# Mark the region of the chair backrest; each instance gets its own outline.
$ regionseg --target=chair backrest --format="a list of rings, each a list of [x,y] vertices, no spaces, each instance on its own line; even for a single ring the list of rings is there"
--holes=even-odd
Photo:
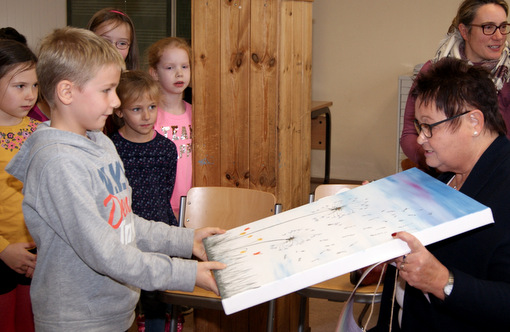
[[[276,199],[272,193],[251,189],[228,187],[193,187],[188,191],[185,202],[185,211],[180,215],[184,215],[184,225],[189,228],[199,228],[207,226],[217,226],[225,229],[229,229],[254,221],[273,215],[275,213]]]
[[[320,185],[315,189],[314,198],[315,201],[319,199],[324,197],[333,195],[343,190],[347,190],[352,189],[359,186],[358,184],[323,184],[321,185]]]

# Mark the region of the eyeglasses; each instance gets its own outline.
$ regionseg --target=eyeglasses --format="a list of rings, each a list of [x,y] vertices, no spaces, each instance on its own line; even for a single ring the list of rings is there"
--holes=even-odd
[[[109,42],[113,45],[118,49],[120,50],[124,50],[129,48],[130,44],[129,42],[125,40],[121,40],[114,42],[110,40],[106,39]]]
[[[480,25],[474,24],[470,24],[471,26],[480,27],[482,28],[482,31],[484,35],[493,35],[496,31],[498,28],[502,35],[506,35],[510,33],[510,23],[505,22],[498,26],[494,24],[484,24]]]
[[[454,119],[469,113],[471,111],[465,111],[465,112],[446,119],[432,124],[419,123],[417,119],[414,119],[414,124],[417,132],[419,136],[422,131],[426,138],[431,138],[432,136],[432,128],[440,124]]]

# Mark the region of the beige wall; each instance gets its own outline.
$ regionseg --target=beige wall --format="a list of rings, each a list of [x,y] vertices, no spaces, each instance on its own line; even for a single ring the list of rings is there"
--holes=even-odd
[[[312,100],[332,100],[332,149],[331,178],[353,180],[376,179],[396,172],[398,76],[411,74],[415,64],[424,62],[433,56],[439,42],[444,36],[462,0],[315,0],[313,7],[313,49]],[[312,177],[323,177],[323,151],[312,151]]]
[[[9,26],[13,27],[25,36],[30,47],[35,50],[40,39],[54,29],[66,25],[66,0],[0,0],[0,27],[5,27]]]
[[[315,0],[313,7],[313,59],[312,98],[316,100],[330,100],[334,102],[331,110],[333,120],[331,178],[356,180],[375,179],[394,173],[396,169],[397,133],[397,98],[398,76],[412,73],[414,65],[428,60],[433,54],[440,40],[444,35],[461,0]],[[56,28],[66,25],[66,0],[0,0],[0,27],[13,26],[26,36],[31,47],[35,49],[40,38]],[[312,177],[319,177],[323,175],[324,152],[312,151]]]

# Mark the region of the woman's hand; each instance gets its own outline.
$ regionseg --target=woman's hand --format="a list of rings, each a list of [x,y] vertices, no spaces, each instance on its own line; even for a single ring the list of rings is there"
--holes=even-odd
[[[36,264],[36,255],[27,250],[33,248],[37,245],[33,242],[29,243],[12,243],[7,246],[0,254],[0,259],[8,266],[17,273],[26,275],[26,277],[32,277]]]
[[[212,262],[198,262],[197,271],[196,282],[196,286],[200,287],[206,290],[214,292],[215,294],[219,296],[219,291],[211,270],[220,270],[225,268],[226,266],[225,264],[218,262],[210,261]]]
[[[449,275],[448,269],[437,260],[421,243],[416,237],[406,232],[398,232],[392,236],[405,242],[412,251],[408,254],[400,257],[395,260],[397,267],[400,271],[399,274],[409,285],[421,290],[426,293],[430,293],[442,300],[445,298],[443,290],[448,281]]]
[[[195,256],[203,261],[207,261],[207,257],[203,243],[203,239],[209,236],[216,234],[222,234],[226,231],[217,227],[206,227],[204,228],[196,229],[194,235],[194,243],[192,252]]]

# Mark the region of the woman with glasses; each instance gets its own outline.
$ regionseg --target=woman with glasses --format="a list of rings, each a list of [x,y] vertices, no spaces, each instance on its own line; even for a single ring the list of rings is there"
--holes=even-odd
[[[432,64],[445,57],[449,57],[466,60],[472,65],[484,67],[492,73],[492,79],[498,92],[499,107],[505,121],[506,126],[510,128],[510,69],[510,49],[507,42],[507,36],[510,31],[510,23],[508,23],[508,6],[505,0],[464,0],[460,5],[456,16],[453,21],[446,38],[437,51],[435,57],[424,65],[420,72],[426,72]],[[430,170],[425,161],[424,151],[416,141],[417,135],[413,123],[415,116],[415,101],[411,96],[407,101],[404,117],[404,125],[400,140],[401,147],[406,156],[423,170]]]
[[[388,266],[377,327],[373,331],[388,331],[388,326],[392,326],[391,331],[460,331],[507,331],[510,325],[510,142],[506,136],[507,131],[498,107],[497,90],[487,71],[479,66],[472,66],[461,60],[450,58],[445,58],[432,65],[429,70],[418,75],[412,95],[416,101],[415,129],[418,136],[417,141],[425,152],[426,164],[442,172],[438,178],[451,187],[491,208],[495,223],[439,242],[425,247],[413,236],[405,232],[396,233],[392,236],[407,242],[411,252],[394,260],[395,266]]]

